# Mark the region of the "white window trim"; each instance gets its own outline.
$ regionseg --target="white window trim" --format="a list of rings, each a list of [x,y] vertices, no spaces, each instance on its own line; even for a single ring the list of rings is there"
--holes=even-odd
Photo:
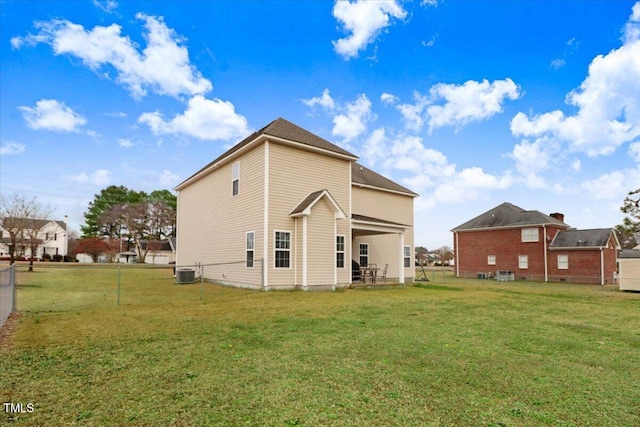
[[[274,258],[273,263],[273,268],[280,270],[291,270],[293,262],[291,246],[292,246],[293,233],[289,230],[273,230],[273,243],[274,241],[273,250],[273,254]],[[285,251],[289,252],[289,267],[276,267],[276,251]],[[276,248],[276,233],[289,233],[289,249]]]
[[[235,197],[239,195],[239,191],[240,169],[240,161],[233,163],[232,168],[232,197]],[[237,193],[234,194],[234,185],[237,180]]]
[[[346,235],[336,235],[336,262],[335,264],[337,269],[345,269],[347,268],[346,247]],[[343,255],[343,261],[344,265],[342,267],[338,267],[337,264],[338,254],[340,253],[344,254]],[[338,238],[342,238],[343,240],[343,249],[340,251],[337,246],[338,242]]]
[[[369,260],[370,256],[369,251],[369,245],[370,244],[362,242],[364,243],[359,243],[358,246],[359,251],[358,254],[358,261],[361,267],[365,267],[367,266],[363,266],[361,262],[360,263],[362,255],[363,256],[361,253],[361,248],[362,246],[366,246],[367,250],[367,256],[366,254],[367,261],[367,265],[369,264]]]
[[[539,229],[534,227],[529,227],[531,228],[525,228],[521,229],[521,240],[523,243],[528,242],[539,242]],[[534,234],[535,231],[535,236]]]
[[[528,255],[519,255],[518,257],[519,269],[528,269]],[[524,267],[522,266],[525,265]]]
[[[569,261],[568,254],[558,254],[557,257],[557,266],[558,270],[568,270],[569,268]],[[565,260],[561,262],[561,257]]]
[[[404,247],[403,245],[403,268],[411,268],[411,246],[409,246],[405,245]],[[409,253],[407,256],[406,252],[406,249],[409,249]],[[409,261],[409,266],[406,265],[407,263],[406,264],[407,258]]]
[[[488,255],[487,258],[487,264],[490,265],[496,265],[496,255]]]
[[[255,231],[249,231],[245,233],[245,268],[251,269],[255,268],[255,250],[256,244],[255,235]],[[247,261],[248,257],[247,256],[249,251],[253,252],[252,262],[252,266],[247,266]],[[251,233],[253,236],[253,248],[249,249],[248,246],[248,237]]]

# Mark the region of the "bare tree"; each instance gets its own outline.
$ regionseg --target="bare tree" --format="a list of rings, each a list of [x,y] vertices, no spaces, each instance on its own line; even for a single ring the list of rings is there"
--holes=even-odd
[[[29,198],[22,194],[15,193],[9,197],[0,196],[0,226],[8,235],[8,244],[11,265],[15,262],[17,250],[23,250],[28,246],[30,249],[30,260],[29,271],[33,271],[33,259],[42,240],[40,233],[42,226],[48,222],[52,211],[50,207],[43,205],[34,197]]]

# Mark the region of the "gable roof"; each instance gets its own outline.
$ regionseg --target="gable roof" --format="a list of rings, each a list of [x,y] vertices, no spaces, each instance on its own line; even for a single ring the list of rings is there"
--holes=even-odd
[[[27,225],[29,229],[41,229],[50,223],[55,223],[64,230],[68,229],[67,228],[67,224],[63,221],[58,220],[38,219],[23,218],[11,217],[6,217],[7,224],[13,223],[20,221]]]
[[[282,118],[278,118],[259,130],[251,134],[195,173],[178,185],[176,189],[183,187],[186,183],[202,173],[216,166],[244,148],[250,145],[261,137],[266,138],[270,137],[295,143],[314,149],[324,151],[330,154],[346,157],[351,160],[357,160],[357,156],[326,140]]]
[[[311,209],[320,199],[325,198],[330,207],[334,212],[337,218],[346,218],[346,215],[342,209],[335,200],[328,190],[325,189],[317,191],[311,193],[291,211],[289,215],[292,217],[310,215]]]
[[[606,248],[613,232],[613,228],[603,228],[601,229],[593,229],[579,230],[575,229],[567,230],[563,230],[558,232],[549,246],[550,249],[588,248]],[[617,246],[617,239],[614,235],[616,242],[613,246]]]
[[[355,162],[352,162],[352,184],[359,184],[364,187],[374,187],[380,189],[407,194],[408,195],[416,197],[418,194],[371,170]]]
[[[557,219],[536,210],[525,210],[510,203],[506,202],[450,230],[455,232],[462,231],[497,228],[514,228],[526,226],[541,225],[552,225],[566,228],[570,228],[567,224]]]

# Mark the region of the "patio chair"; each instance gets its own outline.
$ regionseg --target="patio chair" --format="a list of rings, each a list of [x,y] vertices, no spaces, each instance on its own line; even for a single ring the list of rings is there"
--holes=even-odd
[[[383,282],[387,283],[386,282],[386,278],[388,269],[388,264],[385,264],[385,266],[383,270],[381,275]]]

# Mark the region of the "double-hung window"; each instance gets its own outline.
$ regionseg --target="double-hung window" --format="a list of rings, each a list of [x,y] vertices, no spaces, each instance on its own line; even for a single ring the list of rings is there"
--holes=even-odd
[[[246,268],[254,268],[255,243],[255,232],[246,232]]]
[[[538,242],[539,240],[539,229],[537,228],[523,228],[521,232],[522,242]]]
[[[528,255],[519,255],[519,269],[528,269]]]
[[[569,268],[569,264],[568,255],[566,254],[559,254],[557,257],[557,268],[560,270],[566,270]]]
[[[409,246],[404,246],[403,251],[404,267],[411,267],[411,247]]]
[[[487,260],[488,265],[496,265],[496,256],[494,255],[488,255]]]
[[[359,246],[359,253],[360,267],[364,267],[368,266],[369,262],[369,258],[368,245],[367,243],[360,243]]]
[[[275,268],[290,268],[291,242],[291,233],[286,231],[275,231],[274,245],[275,247]]]
[[[239,162],[237,162],[232,165],[232,196],[235,196],[239,194],[239,186],[240,170],[240,166]]]
[[[337,235],[336,238],[336,268],[345,268],[345,235]]]

